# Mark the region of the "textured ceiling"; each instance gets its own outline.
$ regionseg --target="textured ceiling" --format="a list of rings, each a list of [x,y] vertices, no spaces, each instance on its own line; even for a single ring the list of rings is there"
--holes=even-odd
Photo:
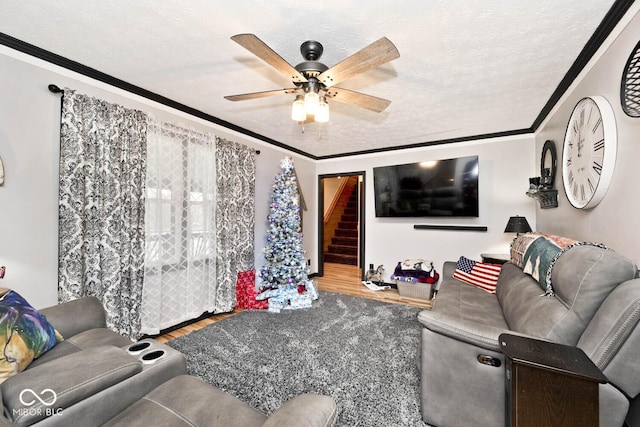
[[[612,5],[614,0],[549,0],[527,1],[501,0],[405,0],[366,2],[350,0],[326,0],[321,2],[238,0],[230,1],[192,0],[188,1],[4,0],[0,3],[0,32],[36,46],[285,145],[316,158],[497,133],[517,131],[530,128]],[[341,87],[393,101],[382,114],[332,101],[330,123],[299,125],[289,119],[293,94],[238,102],[227,101],[222,96],[292,87],[292,82],[229,38],[238,33],[254,33],[293,66],[303,61],[298,47],[306,40],[317,40],[325,46],[321,62],[330,67],[385,35],[399,50],[400,58],[340,83]]]

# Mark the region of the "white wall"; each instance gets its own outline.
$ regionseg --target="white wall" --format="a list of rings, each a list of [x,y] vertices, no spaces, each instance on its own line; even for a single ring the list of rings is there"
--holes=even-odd
[[[335,177],[331,178],[325,178],[324,181],[324,215],[326,215],[330,208],[334,198],[335,198],[337,190],[339,189],[342,179],[341,177]]]
[[[317,175],[366,171],[366,264],[384,264],[389,275],[398,261],[407,258],[432,259],[440,272],[444,260],[456,260],[461,254],[478,260],[481,252],[506,252],[513,235],[502,233],[510,215],[525,215],[533,229],[585,240],[602,242],[636,260],[640,261],[640,195],[637,163],[640,158],[640,119],[629,118],[622,112],[618,99],[621,74],[629,54],[640,38],[640,18],[631,14],[621,26],[633,21],[623,30],[616,30],[597,57],[555,109],[536,136],[520,136],[326,160],[316,162],[152,102],[4,47],[0,46],[0,154],[4,162],[6,181],[0,188],[0,265],[7,265],[7,275],[0,285],[16,289],[37,307],[55,304],[57,299],[57,215],[59,120],[60,98],[47,90],[47,85],[52,83],[148,112],[160,118],[200,129],[261,150],[257,160],[256,203],[256,268],[262,266],[266,232],[266,222],[273,178],[280,171],[279,162],[286,155],[292,155],[308,208],[304,215],[304,244],[312,271],[317,271]],[[539,210],[535,201],[525,196],[529,177],[539,175],[539,157],[543,142],[547,139],[554,140],[560,155],[567,120],[575,103],[584,96],[594,94],[607,96],[614,109],[619,137],[616,169],[610,189],[602,203],[591,211],[581,211],[570,207],[562,190],[562,181],[558,180],[560,208]],[[373,167],[478,154],[480,158],[480,217],[476,219],[435,218],[431,219],[384,219],[375,217],[373,194]],[[413,224],[479,225],[488,226],[488,232],[414,230]],[[636,14],[640,5],[633,5]]]
[[[534,137],[530,135],[434,146],[416,149],[318,161],[317,170],[318,175],[361,171],[365,171],[366,177],[365,197],[366,219],[366,243],[365,266],[383,264],[386,270],[385,279],[389,277],[398,261],[408,258],[423,258],[434,261],[437,270],[441,272],[443,261],[456,260],[462,255],[479,260],[481,252],[508,253],[510,242],[515,235],[503,233],[509,217],[515,215],[525,216],[534,230],[536,226],[535,215],[535,201],[525,195],[528,185],[528,178],[535,174]],[[480,214],[478,218],[376,218],[373,193],[373,167],[457,157],[479,155],[479,184]],[[413,224],[459,225],[488,226],[488,232],[466,231],[418,230],[413,228]]]
[[[260,150],[261,154],[257,158],[256,203],[256,267],[261,266],[264,260],[262,250],[266,244],[266,223],[273,179],[280,170],[280,161],[286,154],[293,157],[307,203],[316,199],[316,184],[315,163],[311,160],[188,115],[12,50],[0,45],[0,153],[5,169],[5,184],[0,187],[0,264],[8,267],[5,279],[0,281],[0,286],[15,289],[37,308],[57,304],[58,210],[58,169],[59,147],[60,97],[49,92],[47,86],[52,83],[113,102],[148,112],[161,119],[206,131]],[[305,213],[305,235],[311,235],[315,230],[316,216],[315,203],[311,203],[309,212]],[[308,257],[315,258],[317,250],[315,242],[304,239]]]
[[[577,79],[572,88],[556,107],[541,128],[536,139],[536,170],[538,170],[540,153],[545,140],[550,139],[555,142],[558,153],[558,172],[557,187],[559,191],[559,207],[555,209],[538,210],[537,217],[539,227],[544,231],[586,241],[600,242],[640,263],[640,167],[640,118],[630,118],[623,112],[620,101],[620,82],[627,59],[640,39],[640,16],[635,5],[636,15],[629,14],[630,24],[614,33],[585,73]],[[563,190],[562,177],[562,149],[567,122],[576,103],[582,98],[591,95],[600,95],[606,97],[613,108],[616,121],[618,138],[617,157],[613,178],[606,196],[599,205],[590,210],[582,210],[573,208],[568,201]]]

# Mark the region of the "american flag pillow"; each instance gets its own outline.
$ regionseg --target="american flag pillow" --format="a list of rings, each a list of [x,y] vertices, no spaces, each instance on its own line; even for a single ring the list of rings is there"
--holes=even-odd
[[[496,294],[496,284],[502,265],[484,263],[471,260],[463,256],[461,256],[458,261],[456,267],[453,277],[464,282],[472,285],[492,294]]]

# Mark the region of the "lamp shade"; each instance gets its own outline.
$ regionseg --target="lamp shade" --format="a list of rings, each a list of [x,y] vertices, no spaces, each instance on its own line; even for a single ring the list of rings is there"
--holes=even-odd
[[[527,221],[525,217],[517,216],[513,216],[509,218],[509,219],[504,232],[507,233],[507,232],[519,234],[520,233],[524,233],[532,231],[530,226]]]
[[[304,108],[307,115],[315,115],[320,101],[318,93],[310,91],[304,95]]]
[[[329,106],[324,95],[323,97],[320,97],[320,102],[316,111],[315,117],[315,121],[318,122],[323,123],[328,122],[329,118]]]
[[[302,95],[298,95],[293,103],[292,107],[292,111],[291,118],[295,121],[301,122],[306,120],[306,114],[304,104],[304,99]]]

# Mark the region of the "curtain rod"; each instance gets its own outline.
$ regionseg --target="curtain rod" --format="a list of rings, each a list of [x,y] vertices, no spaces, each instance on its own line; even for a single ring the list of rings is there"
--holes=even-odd
[[[64,93],[64,90],[59,88],[57,85],[53,84],[49,84],[48,87],[49,91],[56,94],[60,93]]]
[[[59,88],[57,85],[53,84],[49,84],[48,86],[48,90],[53,93],[56,94],[60,94],[58,93],[64,94],[64,90]],[[255,152],[258,156],[260,154],[260,150],[255,150]]]

